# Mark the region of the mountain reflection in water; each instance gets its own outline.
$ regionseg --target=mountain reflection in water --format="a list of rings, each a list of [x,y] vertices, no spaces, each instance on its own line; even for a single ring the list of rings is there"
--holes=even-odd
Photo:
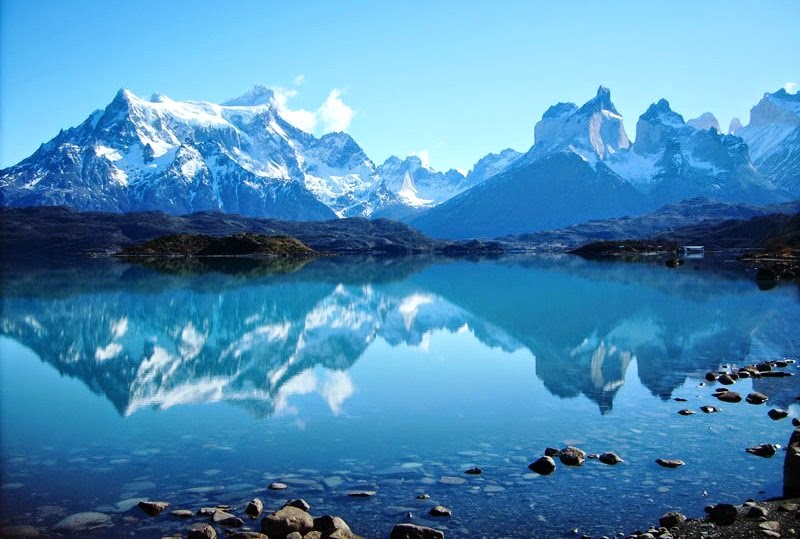
[[[687,377],[725,364],[797,352],[787,338],[799,326],[796,291],[780,287],[764,295],[745,274],[682,269],[675,271],[657,265],[592,263],[573,257],[474,262],[411,257],[400,259],[325,259],[265,265],[248,260],[220,261],[153,261],[143,266],[114,261],[97,261],[74,267],[5,270],[0,332],[24,344],[62,373],[80,379],[93,391],[106,396],[123,416],[145,407],[166,408],[180,404],[226,401],[241,405],[257,417],[268,416],[285,407],[290,394],[318,392],[335,414],[355,389],[347,372],[377,338],[393,346],[424,347],[432,331],[471,331],[483,344],[510,352],[526,348],[535,358],[535,373],[551,393],[565,399],[583,394],[597,404],[600,413],[609,413],[630,363],[636,361],[641,382],[654,394],[666,400]]]

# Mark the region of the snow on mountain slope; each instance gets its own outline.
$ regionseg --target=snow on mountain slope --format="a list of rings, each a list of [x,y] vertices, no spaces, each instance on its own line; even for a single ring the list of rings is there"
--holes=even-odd
[[[271,89],[258,87],[243,96],[220,105],[206,102],[181,102],[156,94],[149,101],[121,89],[105,110],[93,113],[82,125],[62,132],[22,163],[0,172],[0,185],[5,205],[62,204],[82,209],[125,211],[158,209],[177,214],[205,210],[294,219],[325,219],[340,216],[368,216],[381,204],[395,200],[385,189],[371,161],[349,135],[334,132],[319,139],[292,126],[278,112]]]
[[[392,192],[400,194],[412,207],[429,207],[440,203],[463,191],[472,185],[467,183],[465,175],[453,168],[443,173],[423,164],[422,160],[416,156],[409,156],[402,160],[395,156],[391,156],[382,164],[378,168],[378,172],[384,180],[388,189]]]
[[[524,155],[512,149],[508,148],[496,154],[490,153],[479,160],[468,173],[465,182],[471,186],[476,185],[489,178],[507,169],[518,161]]]
[[[766,93],[761,101],[750,110],[750,124],[735,131],[748,145],[750,157],[758,170],[778,186],[786,190],[795,197],[800,197],[800,93],[790,94],[784,88],[774,93]]]

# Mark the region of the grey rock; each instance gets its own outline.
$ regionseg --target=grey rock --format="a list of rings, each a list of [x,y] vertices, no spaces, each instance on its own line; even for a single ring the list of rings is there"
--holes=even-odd
[[[764,507],[756,505],[751,505],[746,512],[745,517],[749,519],[756,519],[768,516],[768,510]]]
[[[262,513],[263,509],[263,502],[259,498],[255,498],[249,502],[244,512],[249,516],[253,518],[257,517]]]
[[[552,473],[556,468],[555,462],[553,458],[549,456],[542,456],[537,460],[529,465],[528,468],[535,473],[542,475],[548,475]]]
[[[415,525],[410,523],[404,523],[394,526],[390,535],[390,539],[444,539],[446,535],[441,531],[433,528]]]
[[[208,507],[202,507],[196,512],[197,516],[209,517],[213,516],[213,515],[217,510],[216,508]]]
[[[222,510],[217,510],[212,516],[212,521],[223,526],[234,527],[241,527],[244,523],[242,519],[232,514]]]
[[[450,509],[440,505],[437,505],[429,510],[429,515],[436,517],[449,517],[452,515],[452,511]]]
[[[211,525],[204,523],[193,524],[189,529],[187,539],[217,539],[217,532]]]
[[[176,517],[181,518],[191,518],[194,514],[191,510],[181,509],[177,510],[173,510],[170,514]]]
[[[371,497],[376,495],[376,491],[366,490],[352,490],[347,493],[348,497],[364,498]]]
[[[725,391],[723,392],[719,392],[712,394],[719,400],[724,402],[737,403],[743,399],[739,393],[732,391]]]
[[[768,400],[767,396],[761,393],[757,392],[753,392],[748,394],[746,398],[747,403],[757,405],[762,404]]]
[[[615,465],[619,463],[624,462],[622,458],[613,452],[605,452],[598,457],[600,462],[610,465]]]
[[[109,516],[103,513],[95,512],[82,512],[67,516],[56,524],[54,530],[69,533],[75,533],[95,528],[107,526],[111,526],[111,520]]]
[[[309,511],[311,507],[309,503],[303,499],[293,499],[286,502],[282,507],[287,507],[289,506],[297,508],[307,512]]]
[[[685,464],[684,460],[676,459],[664,459],[658,458],[660,459],[656,459],[656,463],[663,467],[670,468],[676,468]]]
[[[283,538],[290,533],[296,531],[305,534],[313,529],[314,522],[312,517],[306,511],[292,506],[287,506],[263,518],[261,522],[261,531],[270,537],[278,537]]]
[[[312,530],[304,535],[302,539],[322,539],[322,533],[318,531],[314,530]]]
[[[169,506],[169,502],[163,501],[140,501],[137,505],[140,509],[150,516],[155,516],[159,514]]]
[[[303,539],[303,535],[299,532],[293,532],[287,535],[286,535],[285,539]]]
[[[776,454],[778,448],[775,444],[767,443],[751,447],[745,449],[748,453],[759,456],[765,458],[770,458]]]
[[[269,490],[286,490],[289,486],[284,483],[278,482],[274,482],[267,486]]]
[[[416,499],[421,500],[426,500],[430,498],[430,495],[426,493],[421,493],[416,496]]]
[[[679,525],[686,521],[686,517],[682,513],[675,511],[665,513],[659,520],[659,525],[665,528],[671,528]]]
[[[350,528],[344,520],[337,516],[324,515],[313,519],[313,529],[320,532],[324,535],[328,535],[337,530],[342,530],[350,532]]]
[[[580,466],[584,463],[585,457],[585,452],[578,448],[571,446],[569,446],[559,451],[559,458],[562,463],[568,466]]]

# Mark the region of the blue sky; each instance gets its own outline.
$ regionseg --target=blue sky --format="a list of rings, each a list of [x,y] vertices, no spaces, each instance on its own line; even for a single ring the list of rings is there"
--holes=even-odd
[[[601,84],[608,87],[633,139],[637,117],[662,96],[687,119],[711,110],[725,128],[734,115],[747,122],[749,110],[764,94],[800,80],[800,1],[773,1],[518,1],[304,1],[278,2],[239,0],[213,1],[0,0],[0,167],[15,164],[62,129],[82,122],[92,110],[105,107],[122,86],[144,97],[158,91],[175,99],[221,101],[241,94],[257,83],[282,88],[286,108],[317,132],[344,127],[378,164],[390,155],[424,153],[436,169],[469,168],[480,156],[509,147],[525,152],[533,142],[533,127],[547,107],[559,101],[586,102]]]

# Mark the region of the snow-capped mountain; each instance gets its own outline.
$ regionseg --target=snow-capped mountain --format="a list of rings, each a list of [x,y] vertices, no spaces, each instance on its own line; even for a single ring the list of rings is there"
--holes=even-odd
[[[464,174],[454,169],[443,172],[437,171],[425,165],[418,156],[409,156],[402,160],[395,156],[391,156],[377,168],[378,172],[384,180],[388,189],[395,194],[407,205],[414,208],[434,206],[469,188],[473,184],[468,184]]]
[[[466,183],[471,186],[476,185],[489,178],[507,169],[516,163],[524,154],[516,151],[510,148],[507,148],[498,153],[489,153],[478,161],[469,172],[466,177]]]
[[[718,132],[721,132],[719,122],[713,114],[709,112],[705,112],[698,117],[693,119],[687,120],[686,124],[698,130],[705,130],[712,129]]]
[[[745,127],[739,127],[736,132],[748,145],[750,156],[757,169],[779,187],[786,190],[794,197],[800,197],[800,93],[790,94],[783,88],[776,92],[765,94],[761,101],[750,110],[750,123]]]
[[[756,170],[749,158],[746,143],[737,136],[720,134],[716,120],[710,115],[704,115],[689,124],[663,99],[649,107],[637,123],[635,143],[631,143],[625,131],[622,117],[612,103],[609,89],[601,86],[593,98],[580,107],[572,103],[559,103],[549,108],[534,128],[535,142],[531,149],[504,172],[411,220],[411,224],[430,234],[441,237],[498,236],[567,226],[587,220],[642,213],[679,200],[701,196],[732,202],[768,203],[785,200],[785,194]]]
[[[114,211],[161,210],[175,214],[206,210],[293,219],[325,219],[337,216],[368,216],[380,205],[394,203],[394,197],[386,190],[373,164],[351,137],[344,133],[331,133],[320,138],[301,131],[281,117],[274,102],[273,92],[266,87],[257,87],[243,96],[220,105],[204,102],[179,102],[158,94],[146,101],[127,90],[120,90],[107,108],[95,112],[79,126],[62,132],[21,163],[0,172],[0,188],[5,206],[61,204],[81,209]]]

